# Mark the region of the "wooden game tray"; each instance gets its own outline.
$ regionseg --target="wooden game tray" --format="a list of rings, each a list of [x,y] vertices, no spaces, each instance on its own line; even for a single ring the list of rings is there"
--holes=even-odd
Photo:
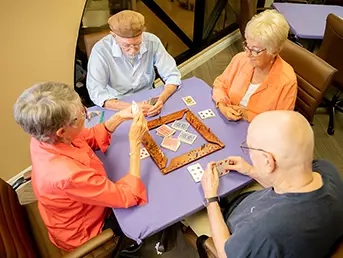
[[[160,126],[183,118],[186,113],[186,119],[193,127],[208,143],[201,146],[179,156],[172,159],[168,167],[166,167],[168,159],[167,158],[148,132],[143,136],[142,142],[144,146],[149,153],[151,157],[163,174],[166,174],[181,167],[212,153],[225,147],[225,146],[210,130],[201,120],[188,109],[184,109],[165,116],[152,120],[148,122],[148,126],[149,130],[156,128]]]

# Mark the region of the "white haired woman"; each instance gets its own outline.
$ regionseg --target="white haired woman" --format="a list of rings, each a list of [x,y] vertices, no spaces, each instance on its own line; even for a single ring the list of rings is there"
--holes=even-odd
[[[243,42],[244,52],[237,54],[223,73],[216,78],[213,87],[213,99],[223,115],[229,120],[235,120],[246,119],[250,122],[254,117],[263,112],[271,110],[294,110],[297,93],[297,81],[293,68],[278,55],[288,36],[289,26],[283,15],[274,10],[267,10],[254,16],[248,23],[246,27],[245,34],[246,41]]]
[[[51,241],[58,247],[67,251],[71,251],[102,231],[104,226],[109,227],[120,233],[120,227],[112,228],[116,224],[115,217],[111,216],[108,207],[128,207],[147,203],[146,189],[140,178],[140,144],[142,136],[147,130],[147,123],[141,111],[133,117],[130,107],[115,114],[108,120],[91,128],[84,128],[86,110],[83,106],[77,93],[69,85],[53,82],[47,82],[38,84],[24,91],[18,99],[14,106],[14,116],[16,121],[27,134],[31,135],[32,184],[34,192],[37,198],[40,214],[48,230]],[[95,154],[94,150],[99,149],[104,152],[109,146],[111,139],[111,135],[123,121],[134,118],[129,132],[130,154],[130,168],[128,174],[115,183],[107,178],[103,164]]]

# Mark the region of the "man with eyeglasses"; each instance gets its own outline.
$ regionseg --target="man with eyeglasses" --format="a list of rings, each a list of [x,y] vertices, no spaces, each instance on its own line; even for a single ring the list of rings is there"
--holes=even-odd
[[[202,185],[207,203],[207,222],[219,257],[233,257],[237,258],[256,257],[299,257],[304,258],[329,257],[338,242],[343,235],[343,184],[337,169],[327,161],[321,160],[313,161],[314,143],[314,136],[311,126],[303,116],[293,111],[268,111],[257,116],[251,123],[248,129],[247,141],[241,145],[243,152],[249,154],[253,165],[248,164],[243,157],[229,157],[230,169],[251,177],[261,184],[265,189],[241,194],[231,200],[223,214],[218,202],[218,193],[219,178],[213,162],[209,163],[202,179]],[[206,224],[202,217],[202,225]],[[193,230],[199,232],[199,228]]]
[[[113,110],[120,110],[128,107],[131,104],[120,100],[122,97],[138,93],[138,92],[152,88],[155,78],[154,65],[165,84],[164,91],[159,95],[156,103],[153,106],[145,102],[139,103],[141,109],[145,115],[152,116],[159,114],[166,100],[174,93],[181,83],[181,76],[178,70],[174,59],[166,50],[157,36],[150,33],[144,32],[145,28],[145,21],[144,16],[139,13],[129,10],[125,10],[114,15],[109,18],[108,23],[111,30],[109,35],[105,37],[95,44],[90,55],[88,66],[87,83],[87,87],[90,97],[95,104]]]

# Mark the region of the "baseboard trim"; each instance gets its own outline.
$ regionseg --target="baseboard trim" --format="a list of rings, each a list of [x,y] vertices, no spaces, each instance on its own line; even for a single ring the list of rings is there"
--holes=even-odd
[[[231,45],[238,40],[241,39],[241,34],[239,30],[238,29],[226,36],[200,52],[194,56],[178,66],[180,72],[182,77],[188,74],[194,70],[198,67],[203,64],[223,50]],[[163,82],[159,79],[158,79],[156,80],[155,81],[155,87],[158,87],[163,86]]]

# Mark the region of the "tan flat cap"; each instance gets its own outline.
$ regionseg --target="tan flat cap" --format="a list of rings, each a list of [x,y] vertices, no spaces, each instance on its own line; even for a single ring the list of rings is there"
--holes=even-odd
[[[143,15],[137,12],[128,10],[124,10],[112,16],[108,19],[108,23],[112,31],[117,35],[124,38],[131,38],[136,37],[142,34],[145,29],[145,19]]]

